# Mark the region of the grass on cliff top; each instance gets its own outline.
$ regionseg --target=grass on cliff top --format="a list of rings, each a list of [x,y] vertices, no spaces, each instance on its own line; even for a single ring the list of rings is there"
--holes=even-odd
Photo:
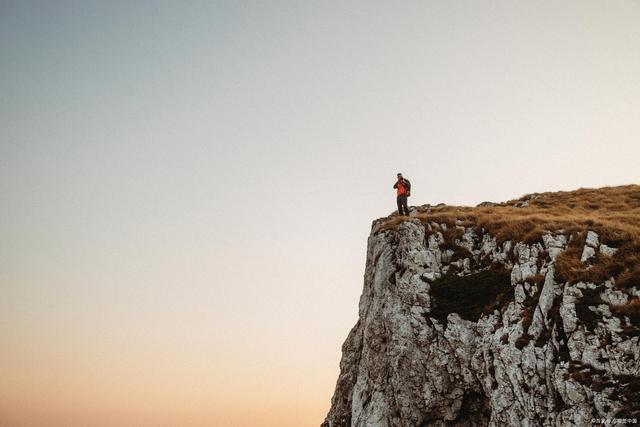
[[[498,244],[508,240],[530,243],[541,242],[543,233],[559,231],[571,238],[567,250],[559,255],[556,262],[559,279],[570,282],[585,281],[599,283],[612,277],[616,280],[616,285],[620,288],[640,287],[640,185],[628,185],[616,187],[606,187],[598,189],[583,189],[567,192],[536,193],[524,196],[519,199],[484,207],[463,207],[453,206],[421,207],[416,218],[426,224],[432,222],[448,224],[447,234],[462,232],[454,227],[458,224],[487,232],[496,237]],[[613,257],[606,257],[599,253],[585,265],[580,260],[588,229],[598,233],[600,242],[619,249]],[[381,230],[395,229],[406,217],[391,216],[381,225]]]
[[[545,231],[563,230],[567,234],[571,234],[589,229],[598,232],[602,243],[616,246],[633,239],[640,240],[640,185],[628,185],[616,187],[606,187],[598,189],[582,189],[566,192],[558,192],[536,193],[524,196],[519,199],[484,207],[448,206],[444,205],[421,210],[416,217],[425,223],[431,222],[444,223],[451,227],[455,227],[457,221],[462,221],[464,226],[471,226],[478,229],[483,228],[502,242],[510,240],[532,243],[540,240]],[[395,229],[407,217],[389,216],[380,229]],[[524,202],[528,202],[528,206],[518,207]]]

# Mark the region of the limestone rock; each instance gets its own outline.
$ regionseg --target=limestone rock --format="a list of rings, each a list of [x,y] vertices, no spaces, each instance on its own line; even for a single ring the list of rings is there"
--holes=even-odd
[[[618,249],[610,247],[604,244],[601,244],[599,248],[600,252],[604,255],[609,257],[614,256]]]
[[[551,260],[555,260],[558,254],[562,252],[567,247],[567,241],[566,236],[562,234],[554,235],[550,233],[545,233],[542,237],[544,245],[548,252]]]
[[[586,245],[587,245],[593,248],[597,248],[599,243],[599,235],[593,231],[588,231],[586,241]]]
[[[584,263],[594,256],[595,256],[595,250],[593,247],[585,245],[581,256],[581,262]]]
[[[466,426],[586,426],[595,418],[613,418],[618,411],[627,410],[635,395],[623,384],[640,379],[640,351],[638,326],[631,323],[629,317],[617,314],[616,309],[640,295],[638,289],[618,290],[610,279],[602,283],[563,283],[555,272],[555,257],[566,248],[571,237],[562,232],[546,233],[538,243],[510,242],[498,244],[494,235],[460,224],[461,236],[456,242],[446,242],[445,224],[422,224],[418,219],[407,219],[395,229],[385,229],[375,222],[368,241],[367,258],[358,319],[343,345],[339,376],[324,427],[356,426],[361,427]],[[599,244],[599,236],[590,230],[583,252],[583,263],[595,256],[596,249],[610,257],[613,249]],[[466,255],[460,258],[449,247],[463,247]],[[544,284],[530,279],[539,273],[544,275]],[[463,289],[447,287],[454,279]],[[480,286],[494,296],[475,292]]]

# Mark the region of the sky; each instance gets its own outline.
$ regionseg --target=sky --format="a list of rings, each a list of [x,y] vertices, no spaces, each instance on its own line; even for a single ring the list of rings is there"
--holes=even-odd
[[[513,199],[528,193],[640,183],[640,2],[636,1],[444,1],[203,2],[181,1],[0,1],[0,426],[318,426],[326,415],[339,370],[340,347],[356,320],[371,221],[395,210],[394,179],[399,171],[412,181],[411,205],[444,203],[462,205]]]

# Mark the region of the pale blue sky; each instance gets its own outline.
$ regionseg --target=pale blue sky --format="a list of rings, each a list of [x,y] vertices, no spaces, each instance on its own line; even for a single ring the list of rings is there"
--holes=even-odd
[[[640,1],[580,1],[250,2],[0,2],[0,240],[0,287],[0,347],[0,372],[10,380],[0,387],[0,406],[18,421],[25,417],[15,402],[41,408],[43,415],[67,425],[75,402],[91,390],[86,413],[120,408],[124,413],[113,425],[132,419],[153,423],[153,416],[167,416],[167,404],[180,414],[202,411],[203,425],[253,425],[241,407],[252,404],[259,420],[280,404],[289,418],[272,419],[278,425],[316,425],[326,411],[338,370],[339,347],[356,318],[370,221],[394,210],[393,179],[399,170],[413,182],[411,203],[475,204],[485,200],[501,201],[531,192],[638,183],[640,156]],[[42,378],[61,387],[42,387]]]

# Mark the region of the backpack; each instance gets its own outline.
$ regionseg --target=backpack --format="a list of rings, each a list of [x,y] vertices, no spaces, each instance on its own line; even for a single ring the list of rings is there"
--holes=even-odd
[[[407,192],[406,196],[409,197],[411,194],[411,184],[408,179],[404,178],[404,182],[406,186],[407,190]]]

